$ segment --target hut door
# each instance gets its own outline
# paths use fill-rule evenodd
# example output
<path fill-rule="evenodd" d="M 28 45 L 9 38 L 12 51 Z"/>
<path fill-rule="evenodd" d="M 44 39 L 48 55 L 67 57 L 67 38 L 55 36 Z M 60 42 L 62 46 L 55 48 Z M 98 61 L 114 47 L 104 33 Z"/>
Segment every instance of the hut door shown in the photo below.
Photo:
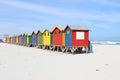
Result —
<path fill-rule="evenodd" d="M 66 43 L 65 42 L 66 46 L 72 46 L 72 33 L 70 29 L 68 28 L 66 31 L 66 36 L 65 34 L 66 38 L 65 40 L 67 41 L 65 41 Z"/>

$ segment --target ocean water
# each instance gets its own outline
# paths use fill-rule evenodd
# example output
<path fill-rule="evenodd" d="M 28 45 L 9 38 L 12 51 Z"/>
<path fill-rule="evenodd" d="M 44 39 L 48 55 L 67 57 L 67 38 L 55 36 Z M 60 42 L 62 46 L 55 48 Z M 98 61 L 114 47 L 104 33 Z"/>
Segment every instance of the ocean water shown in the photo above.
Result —
<path fill-rule="evenodd" d="M 120 41 L 92 41 L 90 42 L 94 45 L 120 45 Z"/>

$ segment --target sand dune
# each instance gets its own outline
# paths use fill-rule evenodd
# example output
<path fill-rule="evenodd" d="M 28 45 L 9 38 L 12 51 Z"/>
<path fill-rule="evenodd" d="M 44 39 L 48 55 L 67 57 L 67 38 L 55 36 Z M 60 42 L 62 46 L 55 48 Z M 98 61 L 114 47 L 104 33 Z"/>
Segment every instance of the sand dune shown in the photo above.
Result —
<path fill-rule="evenodd" d="M 20 46 L 10 44 L 0 43 L 0 80 L 120 80 L 120 75 L 119 77 L 120 71 L 120 46 L 116 45 L 94 45 L 93 48 L 93 52 L 95 53 L 87 54 L 74 54 L 76 55 L 66 53 L 58 52 L 52 52 L 45 50 Z"/>

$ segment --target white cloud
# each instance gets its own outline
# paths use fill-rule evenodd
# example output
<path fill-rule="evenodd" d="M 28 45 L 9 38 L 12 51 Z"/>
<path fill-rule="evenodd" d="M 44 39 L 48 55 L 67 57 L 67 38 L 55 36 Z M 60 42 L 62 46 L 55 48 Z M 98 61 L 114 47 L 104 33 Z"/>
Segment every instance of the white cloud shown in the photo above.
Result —
<path fill-rule="evenodd" d="M 120 14 L 119 12 L 115 13 L 104 13 L 101 11 L 102 12 L 98 11 L 100 12 L 94 10 L 93 12 L 93 10 L 89 12 L 86 11 L 88 10 L 84 11 L 79 11 L 81 10 L 76 11 L 69 9 L 63 8 L 65 9 L 61 8 L 48 6 L 44 5 L 40 5 L 36 4 L 23 2 L 19 1 L 8 1 L 2 0 L 4 1 L 0 1 L 0 3 L 8 5 L 17 7 L 29 10 L 40 12 L 47 14 L 49 14 L 55 16 L 71 18 L 76 18 L 94 20 L 98 20 L 110 22 L 120 22 L 120 18 L 119 14 Z M 110 3 L 106 3 L 109 1 L 103 1 L 105 0 L 100 1 L 92 0 L 94 2 L 100 3 L 99 2 L 101 3 L 99 4 L 112 4 Z"/>
<path fill-rule="evenodd" d="M 120 9 L 120 1 L 118 0 L 91 0 L 91 1 L 96 3 L 99 4 L 107 6 L 115 7 L 119 7 Z"/>
<path fill-rule="evenodd" d="M 94 3 L 101 5 L 109 6 L 114 7 L 119 7 L 120 9 L 120 0 L 60 0 L 60 2 L 71 3 L 76 3 L 89 4 L 96 4 Z"/>
<path fill-rule="evenodd" d="M 8 5 L 17 7 L 29 10 L 41 12 L 49 14 L 60 15 L 60 13 L 58 13 L 62 11 L 59 9 L 48 6 L 38 5 L 32 3 L 28 3 L 19 1 L 3 1 L 5 0 L 1 1 L 0 2 L 1 3 Z"/>

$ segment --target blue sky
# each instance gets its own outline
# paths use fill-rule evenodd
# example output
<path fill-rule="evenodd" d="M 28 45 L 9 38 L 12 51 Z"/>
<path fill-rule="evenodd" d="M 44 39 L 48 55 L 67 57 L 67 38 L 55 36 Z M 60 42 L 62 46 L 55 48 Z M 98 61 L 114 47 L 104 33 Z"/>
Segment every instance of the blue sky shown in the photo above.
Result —
<path fill-rule="evenodd" d="M 17 34 L 26 33 L 30 33 L 33 31 L 48 29 L 54 28 L 57 24 L 58 26 L 60 25 L 64 26 L 68 24 L 75 25 L 79 25 L 88 27 L 90 30 L 90 39 L 93 40 L 120 40 L 120 0 L 0 0 L 0 38 L 3 38 L 3 35 L 6 34 L 12 35 Z"/>

